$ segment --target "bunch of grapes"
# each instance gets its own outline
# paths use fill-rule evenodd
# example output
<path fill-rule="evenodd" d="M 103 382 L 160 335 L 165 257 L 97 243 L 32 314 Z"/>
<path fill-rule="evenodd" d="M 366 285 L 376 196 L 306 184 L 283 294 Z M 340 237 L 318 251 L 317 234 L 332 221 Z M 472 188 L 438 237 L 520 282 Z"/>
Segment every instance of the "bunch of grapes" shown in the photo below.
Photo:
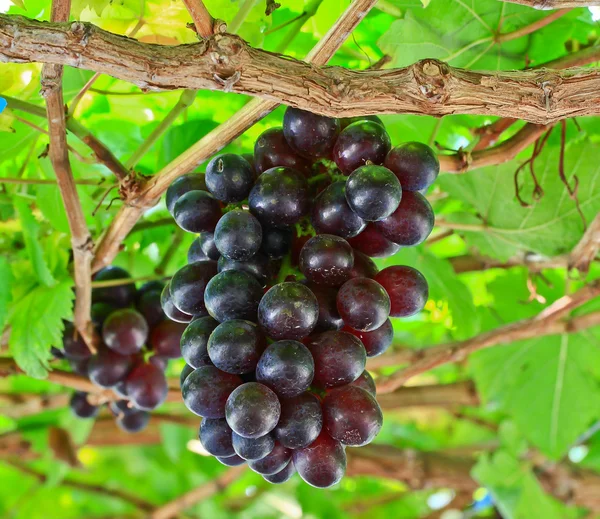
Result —
<path fill-rule="evenodd" d="M 186 326 L 166 318 L 161 306 L 161 295 L 164 285 L 159 282 L 149 282 L 137 289 L 134 283 L 127 282 L 130 277 L 126 270 L 112 266 L 101 270 L 93 277 L 97 281 L 123 280 L 124 284 L 93 289 L 91 315 L 93 324 L 102 340 L 98 346 L 97 353 L 93 355 L 70 323 L 66 322 L 63 337 L 63 349 L 56 351 L 55 355 L 66 359 L 74 372 L 88 378 L 98 387 L 111 389 L 121 398 L 110 403 L 109 407 L 119 427 L 127 432 L 137 432 L 145 428 L 150 418 L 149 412 L 162 404 L 167 395 L 168 390 L 165 372 L 169 359 L 181 358 L 180 341 Z M 89 401 L 87 392 L 76 392 L 71 397 L 70 406 L 75 415 L 81 418 L 92 418 L 98 414 L 100 407 Z"/>
<path fill-rule="evenodd" d="M 346 469 L 346 448 L 366 445 L 375 438 L 384 422 L 373 379 L 365 368 L 367 357 L 383 354 L 393 341 L 392 317 L 408 317 L 422 310 L 428 298 L 428 286 L 421 272 L 406 266 L 392 266 L 379 271 L 371 257 L 387 257 L 404 247 L 420 244 L 430 233 L 434 223 L 433 210 L 422 194 L 437 177 L 439 164 L 433 150 L 419 143 L 409 143 L 393 148 L 382 122 L 376 117 L 337 120 L 288 107 L 281 128 L 268 129 L 257 139 L 253 155 L 220 154 L 210 161 L 204 174 L 183 175 L 167 189 L 166 205 L 180 228 L 199 235 L 189 249 L 188 264 L 174 274 L 162 293 L 163 310 L 172 320 L 189 324 L 181 339 L 181 352 L 187 364 L 181 376 L 183 399 L 189 410 L 203 418 L 198 435 L 203 447 L 223 464 L 231 466 L 245 463 L 271 483 L 284 483 L 296 472 L 309 484 L 323 489 L 340 481 Z"/>

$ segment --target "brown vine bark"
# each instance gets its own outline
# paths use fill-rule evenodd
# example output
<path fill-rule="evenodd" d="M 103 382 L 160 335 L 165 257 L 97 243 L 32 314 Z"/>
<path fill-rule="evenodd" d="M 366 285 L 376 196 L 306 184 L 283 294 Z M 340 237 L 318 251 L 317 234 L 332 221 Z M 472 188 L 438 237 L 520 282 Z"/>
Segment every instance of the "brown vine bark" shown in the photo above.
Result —
<path fill-rule="evenodd" d="M 499 0 L 505 2 L 518 4 L 538 9 L 544 10 L 557 9 L 596 6 L 600 4 L 597 0 Z"/>
<path fill-rule="evenodd" d="M 399 113 L 441 116 L 451 114 L 475 114 L 517 118 L 539 124 L 549 124 L 568 117 L 600 114 L 600 71 L 592 69 L 565 70 L 534 70 L 487 73 L 455 68 L 437 60 L 424 59 L 407 68 L 379 71 L 352 71 L 337 67 L 316 67 L 301 61 L 251 48 L 242 39 L 229 34 L 215 36 L 196 44 L 175 46 L 149 45 L 112 34 L 86 23 L 50 24 L 15 16 L 0 15 L 0 55 L 5 61 L 22 62 L 42 62 L 93 70 L 136 84 L 144 89 L 165 90 L 183 88 L 192 90 L 207 89 L 241 93 L 331 116 L 342 117 L 370 114 Z"/>

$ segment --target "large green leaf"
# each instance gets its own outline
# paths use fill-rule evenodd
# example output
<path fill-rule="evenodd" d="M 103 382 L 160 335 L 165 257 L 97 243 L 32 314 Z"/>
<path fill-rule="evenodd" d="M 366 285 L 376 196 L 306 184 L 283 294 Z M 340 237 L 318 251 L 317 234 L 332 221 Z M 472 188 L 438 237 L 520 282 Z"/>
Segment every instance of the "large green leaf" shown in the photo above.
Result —
<path fill-rule="evenodd" d="M 11 299 L 11 287 L 13 278 L 10 266 L 6 258 L 0 257 L 0 330 L 4 330 L 4 325 L 6 321 L 8 313 L 8 304 Z"/>

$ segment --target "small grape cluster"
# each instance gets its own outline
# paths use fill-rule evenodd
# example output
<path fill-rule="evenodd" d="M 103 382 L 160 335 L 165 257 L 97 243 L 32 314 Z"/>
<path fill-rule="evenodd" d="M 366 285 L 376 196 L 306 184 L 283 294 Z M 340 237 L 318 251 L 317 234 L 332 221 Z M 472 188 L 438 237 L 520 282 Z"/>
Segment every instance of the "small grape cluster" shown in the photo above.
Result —
<path fill-rule="evenodd" d="M 137 289 L 134 283 L 125 282 L 131 277 L 126 270 L 113 266 L 100 270 L 94 277 L 94 281 L 126 281 L 121 285 L 93 288 L 92 295 L 91 317 L 94 327 L 102 340 L 94 356 L 70 322 L 66 322 L 63 337 L 63 349 L 55 351 L 55 355 L 66 359 L 74 372 L 88 378 L 98 387 L 112 389 L 121 399 L 110 402 L 109 407 L 116 420 L 117 425 L 126 432 L 137 432 L 145 428 L 150 418 L 149 412 L 162 404 L 167 395 L 168 390 L 165 372 L 169 359 L 181 358 L 180 341 L 185 325 L 166 318 L 161 306 L 161 295 L 164 285 L 157 281 L 149 282 Z M 92 418 L 98 414 L 100 407 L 89 401 L 87 392 L 75 392 L 71 397 L 70 406 L 75 415 L 81 418 Z"/>
<path fill-rule="evenodd" d="M 187 364 L 181 376 L 183 399 L 189 410 L 203 418 L 198 435 L 205 450 L 227 466 L 245 463 L 271 483 L 285 483 L 296 471 L 309 484 L 323 489 L 341 481 L 346 469 L 346 448 L 368 445 L 379 432 L 384 418 L 377 402 L 375 381 L 365 369 L 367 357 L 383 354 L 393 341 L 392 317 L 408 317 L 422 310 L 428 298 L 427 280 L 414 268 L 398 265 L 379 270 L 371 257 L 384 257 L 424 241 L 434 226 L 433 210 L 422 193 L 436 179 L 440 166 L 431 148 L 419 143 L 409 143 L 393 148 L 382 122 L 376 117 L 339 120 L 288 107 L 281 128 L 268 129 L 257 138 L 253 155 L 219 154 L 208 163 L 205 174 L 187 174 L 174 181 L 166 193 L 166 206 L 181 229 L 199 234 L 188 251 L 188 264 L 176 272 L 162 293 L 163 310 L 174 321 L 189 323 L 181 339 L 181 352 Z"/>

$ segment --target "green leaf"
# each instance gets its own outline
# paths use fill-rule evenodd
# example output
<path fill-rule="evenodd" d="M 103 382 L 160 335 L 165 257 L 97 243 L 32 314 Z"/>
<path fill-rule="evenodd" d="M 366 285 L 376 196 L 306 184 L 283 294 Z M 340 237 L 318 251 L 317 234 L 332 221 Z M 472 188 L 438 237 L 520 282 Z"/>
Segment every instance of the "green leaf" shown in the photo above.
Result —
<path fill-rule="evenodd" d="M 39 282 L 48 287 L 53 286 L 56 282 L 49 269 L 44 256 L 43 251 L 38 238 L 39 230 L 39 225 L 36 221 L 27 203 L 21 199 L 15 199 L 15 207 L 19 215 L 21 222 L 23 235 L 27 251 L 36 276 Z"/>
<path fill-rule="evenodd" d="M 8 313 L 8 304 L 11 299 L 11 287 L 13 278 L 10 266 L 6 258 L 0 257 L 0 334 L 4 328 L 5 325 Z"/>
<path fill-rule="evenodd" d="M 595 376 L 594 367 L 600 365 L 600 349 L 588 340 L 584 334 L 564 334 L 517 342 L 506 346 L 500 346 L 481 351 L 471 357 L 470 362 L 479 394 L 487 404 L 496 406 L 512 417 L 522 433 L 527 439 L 551 458 L 558 459 L 564 455 L 577 439 L 598 416 L 600 405 L 600 387 Z"/>
<path fill-rule="evenodd" d="M 62 343 L 63 320 L 69 320 L 72 316 L 72 306 L 74 298 L 71 280 L 62 280 L 52 287 L 38 286 L 15 303 L 11 309 L 9 320 L 11 331 L 9 342 L 11 352 L 20 368 L 32 377 L 43 378 L 46 374 L 51 356 L 50 350 L 51 346 L 59 347 Z"/>

